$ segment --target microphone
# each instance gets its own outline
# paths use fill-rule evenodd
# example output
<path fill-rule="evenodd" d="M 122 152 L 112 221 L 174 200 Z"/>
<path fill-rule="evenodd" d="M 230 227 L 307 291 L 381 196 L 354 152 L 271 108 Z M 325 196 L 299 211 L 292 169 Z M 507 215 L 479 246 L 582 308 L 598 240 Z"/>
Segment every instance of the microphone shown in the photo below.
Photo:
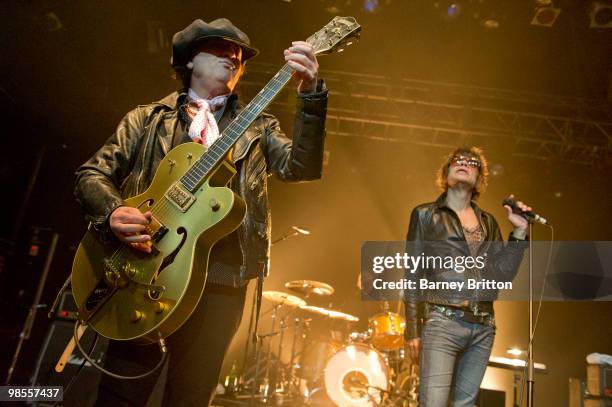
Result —
<path fill-rule="evenodd" d="M 297 233 L 305 235 L 309 235 L 311 232 L 308 230 L 300 228 L 297 226 L 291 226 L 291 228 L 297 232 Z"/>
<path fill-rule="evenodd" d="M 513 213 L 518 214 L 525 218 L 525 219 L 529 221 L 533 221 L 544 225 L 548 223 L 547 219 L 537 214 L 532 211 L 524 211 L 517 205 L 516 201 L 513 197 L 513 195 L 508 196 L 510 197 L 505 198 L 502 202 L 502 206 L 511 206 Z"/>

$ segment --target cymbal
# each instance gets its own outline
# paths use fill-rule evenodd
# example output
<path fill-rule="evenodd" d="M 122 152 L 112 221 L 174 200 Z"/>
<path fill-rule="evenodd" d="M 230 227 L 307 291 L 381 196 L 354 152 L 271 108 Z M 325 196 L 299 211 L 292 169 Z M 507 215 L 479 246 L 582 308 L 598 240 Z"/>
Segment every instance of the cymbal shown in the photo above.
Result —
<path fill-rule="evenodd" d="M 306 306 L 306 301 L 298 297 L 284 292 L 267 290 L 262 293 L 263 298 L 267 299 L 277 305 L 286 305 L 292 307 L 297 307 Z"/>
<path fill-rule="evenodd" d="M 293 291 L 305 294 L 306 295 L 314 294 L 322 296 L 327 296 L 332 294 L 336 291 L 331 285 L 321 282 L 313 280 L 296 280 L 285 283 L 285 287 Z"/>
<path fill-rule="evenodd" d="M 334 319 L 339 319 L 351 322 L 355 322 L 359 321 L 359 318 L 350 314 L 345 313 L 321 307 L 312 306 L 308 305 L 299 306 L 300 309 L 311 312 L 328 317 Z"/>

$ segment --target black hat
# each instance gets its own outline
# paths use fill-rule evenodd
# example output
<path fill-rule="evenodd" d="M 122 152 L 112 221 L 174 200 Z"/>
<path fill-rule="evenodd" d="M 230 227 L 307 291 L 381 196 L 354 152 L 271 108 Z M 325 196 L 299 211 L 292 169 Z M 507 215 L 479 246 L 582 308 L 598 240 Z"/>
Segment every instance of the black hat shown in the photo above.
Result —
<path fill-rule="evenodd" d="M 196 45 L 203 40 L 211 38 L 220 38 L 234 43 L 238 45 L 242 48 L 242 60 L 245 61 L 257 55 L 260 51 L 250 46 L 250 40 L 247 35 L 236 27 L 227 18 L 220 18 L 207 23 L 200 19 L 194 21 L 184 29 L 173 35 L 172 42 L 173 48 L 171 64 L 174 68 L 184 67 L 190 62 Z"/>

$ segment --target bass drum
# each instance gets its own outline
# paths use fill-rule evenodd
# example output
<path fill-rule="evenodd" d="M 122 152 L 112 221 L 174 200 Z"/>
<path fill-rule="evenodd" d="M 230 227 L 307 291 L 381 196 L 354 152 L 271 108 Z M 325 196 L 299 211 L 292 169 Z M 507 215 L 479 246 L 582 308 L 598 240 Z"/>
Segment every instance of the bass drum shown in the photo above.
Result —
<path fill-rule="evenodd" d="M 327 362 L 340 348 L 341 350 L 343 344 L 330 338 L 317 339 L 305 346 L 305 348 L 300 359 L 299 369 L 297 373 L 300 378 L 308 381 L 310 385 L 321 384 L 321 379 Z"/>
<path fill-rule="evenodd" d="M 330 358 L 325 367 L 324 378 L 326 392 L 332 401 L 339 407 L 373 407 L 382 404 L 383 392 L 389 390 L 389 372 L 386 362 L 379 352 L 372 348 L 363 344 L 352 344 L 341 349 Z"/>

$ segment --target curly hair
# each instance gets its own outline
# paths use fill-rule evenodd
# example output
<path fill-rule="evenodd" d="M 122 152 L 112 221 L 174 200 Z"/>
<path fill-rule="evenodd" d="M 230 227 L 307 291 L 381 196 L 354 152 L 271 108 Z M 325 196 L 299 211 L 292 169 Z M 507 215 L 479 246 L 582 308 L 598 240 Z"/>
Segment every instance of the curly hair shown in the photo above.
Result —
<path fill-rule="evenodd" d="M 472 199 L 476 199 L 485 191 L 488 184 L 489 173 L 488 162 L 481 148 L 473 146 L 471 147 L 459 147 L 449 154 L 442 165 L 438 170 L 436 176 L 436 185 L 442 190 L 446 192 L 448 189 L 448 185 L 447 181 L 449 170 L 453 157 L 460 155 L 471 157 L 479 160 L 481 164 L 476 184 L 472 192 Z"/>

